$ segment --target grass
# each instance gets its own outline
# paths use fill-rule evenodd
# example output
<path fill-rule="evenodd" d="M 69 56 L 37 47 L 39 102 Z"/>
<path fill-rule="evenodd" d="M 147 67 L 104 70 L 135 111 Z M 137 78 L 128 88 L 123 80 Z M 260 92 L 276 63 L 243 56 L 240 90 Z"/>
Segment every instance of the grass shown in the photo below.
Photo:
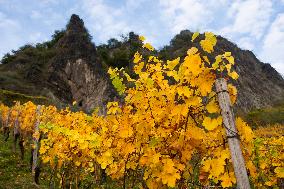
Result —
<path fill-rule="evenodd" d="M 0 101 L 5 102 L 6 105 L 10 106 L 14 105 L 14 101 L 19 101 L 21 104 L 26 102 L 31 101 L 37 104 L 49 104 L 49 99 L 45 97 L 41 96 L 32 96 L 16 92 L 7 90 L 1 90 L 0 88 Z"/>
<path fill-rule="evenodd" d="M 257 109 L 250 112 L 245 116 L 245 119 L 249 124 L 252 128 L 256 128 L 266 126 L 273 125 L 277 124 L 284 125 L 284 102 L 281 103 L 276 106 L 268 108 L 261 109 Z"/>
<path fill-rule="evenodd" d="M 1 136 L 0 143 L 0 188 L 3 189 L 23 189 L 40 188 L 44 188 L 42 189 L 48 188 L 48 183 L 46 183 L 46 179 L 44 178 L 45 174 L 44 173 L 41 175 L 40 182 L 40 186 L 37 186 L 33 181 L 29 163 L 30 155 L 30 151 L 26 151 L 25 155 L 24 160 L 21 160 L 20 157 L 18 146 L 17 147 L 16 153 L 14 154 L 12 150 L 12 140 L 10 136 L 10 139 L 6 142 L 4 141 L 3 136 Z"/>
<path fill-rule="evenodd" d="M 0 84 L 2 89 L 7 89 L 11 90 L 16 89 L 22 91 L 23 93 L 27 93 L 31 92 L 34 93 L 34 85 L 33 85 L 24 79 L 24 76 L 15 71 L 3 70 L 3 66 L 1 70 L 1 65 L 0 67 Z"/>

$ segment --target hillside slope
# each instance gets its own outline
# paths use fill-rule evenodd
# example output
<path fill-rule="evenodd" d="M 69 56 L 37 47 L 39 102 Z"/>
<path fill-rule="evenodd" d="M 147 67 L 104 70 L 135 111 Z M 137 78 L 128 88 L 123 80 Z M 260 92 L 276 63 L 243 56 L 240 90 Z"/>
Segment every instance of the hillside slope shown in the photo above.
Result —
<path fill-rule="evenodd" d="M 70 20 L 65 30 L 55 32 L 51 41 L 34 45 L 26 45 L 13 53 L 4 57 L 0 66 L 0 89 L 5 90 L 13 91 L 31 96 L 44 96 L 57 104 L 70 104 L 77 100 L 79 108 L 88 112 L 92 111 L 95 107 L 100 107 L 105 105 L 107 101 L 118 98 L 110 82 L 106 71 L 109 66 L 127 67 L 131 71 L 132 64 L 130 60 L 133 55 L 139 48 L 140 43 L 136 34 L 131 32 L 121 40 L 114 39 L 110 39 L 107 44 L 103 44 L 96 47 L 91 41 L 91 37 L 84 25 L 83 20 L 76 15 L 72 15 Z M 268 64 L 265 64 L 259 61 L 252 52 L 240 49 L 234 44 L 219 35 L 215 50 L 217 54 L 226 51 L 230 51 L 235 58 L 236 62 L 235 70 L 239 73 L 240 77 L 236 84 L 239 91 L 239 97 L 237 103 L 239 111 L 247 112 L 252 109 L 272 106 L 284 99 L 284 80 L 277 71 Z M 169 45 L 168 45 L 155 53 L 163 59 L 173 59 L 178 56 L 182 56 L 186 53 L 187 49 L 195 45 L 191 40 L 192 32 L 186 30 L 181 32 L 172 39 Z"/>
<path fill-rule="evenodd" d="M 237 105 L 239 109 L 246 112 L 252 109 L 257 109 L 259 108 L 272 106 L 278 103 L 283 101 L 284 97 L 284 80 L 280 74 L 269 64 L 263 63 L 259 60 L 256 57 L 252 52 L 247 50 L 243 50 L 239 48 L 235 44 L 220 36 L 218 36 L 217 44 L 215 47 L 215 54 L 221 54 L 224 52 L 231 52 L 235 59 L 236 64 L 234 68 L 240 76 L 235 84 L 238 89 L 238 96 Z M 170 45 L 164 47 L 160 52 L 160 56 L 163 58 L 175 58 L 179 56 L 186 54 L 187 49 L 198 44 L 192 43 L 191 40 L 193 33 L 187 30 L 184 30 L 177 35 L 171 40 Z"/>

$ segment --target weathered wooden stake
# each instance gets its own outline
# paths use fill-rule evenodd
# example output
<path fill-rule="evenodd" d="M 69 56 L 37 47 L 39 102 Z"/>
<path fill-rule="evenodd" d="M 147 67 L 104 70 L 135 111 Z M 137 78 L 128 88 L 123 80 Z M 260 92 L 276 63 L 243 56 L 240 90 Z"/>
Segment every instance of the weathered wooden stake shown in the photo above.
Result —
<path fill-rule="evenodd" d="M 2 111 L 0 109 L 0 121 L 1 127 L 0 128 L 4 127 L 4 122 L 2 118 Z"/>
<path fill-rule="evenodd" d="M 8 124 L 9 126 L 9 121 L 11 110 L 10 108 L 9 110 L 6 118 L 7 119 L 2 121 L 4 122 L 3 127 L 5 128 L 9 127 Z"/>
<path fill-rule="evenodd" d="M 250 189 L 250 186 L 246 168 L 245 164 L 240 145 L 239 137 L 235 124 L 235 120 L 234 115 L 232 111 L 230 98 L 227 87 L 227 83 L 225 79 L 223 78 L 219 78 L 221 79 L 217 79 L 215 83 L 216 91 L 218 95 L 218 100 L 222 115 L 224 127 L 225 127 L 229 146 L 231 156 L 235 174 L 237 182 L 237 187 L 240 189 Z"/>
<path fill-rule="evenodd" d="M 14 136 L 13 141 L 13 152 L 16 153 L 16 143 L 18 139 L 20 134 L 19 129 L 19 111 L 17 111 L 17 116 L 14 123 L 13 138 Z"/>
<path fill-rule="evenodd" d="M 39 138 L 33 136 L 33 145 L 34 149 L 33 147 L 32 160 L 33 160 L 32 163 L 32 173 L 33 177 L 35 180 L 38 185 L 37 180 L 37 175 L 35 175 L 39 173 L 37 173 L 39 168 L 38 163 L 38 159 L 39 143 Z M 37 118 L 34 129 L 34 133 L 38 133 L 39 132 L 39 128 L 40 120 Z M 39 106 L 41 105 L 37 106 L 36 112 L 36 116 L 39 116 L 40 114 L 41 106 Z"/>
<path fill-rule="evenodd" d="M 10 131 L 9 130 L 9 126 L 11 113 L 11 109 L 9 109 L 7 117 L 5 121 L 5 123 L 3 127 L 3 131 L 5 139 L 5 141 L 7 141 L 9 137 Z"/>

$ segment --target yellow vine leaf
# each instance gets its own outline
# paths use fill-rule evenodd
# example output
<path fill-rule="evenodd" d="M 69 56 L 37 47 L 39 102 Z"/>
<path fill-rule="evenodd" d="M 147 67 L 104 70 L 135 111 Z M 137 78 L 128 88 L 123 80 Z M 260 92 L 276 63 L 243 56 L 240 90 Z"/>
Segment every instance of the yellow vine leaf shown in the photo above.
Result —
<path fill-rule="evenodd" d="M 195 47 L 191 47 L 187 52 L 187 55 L 193 55 L 197 53 L 198 51 L 199 50 Z"/>
<path fill-rule="evenodd" d="M 234 65 L 235 61 L 234 63 L 234 57 L 232 56 L 226 57 L 227 61 L 228 59 L 229 64 L 230 64 Z"/>
<path fill-rule="evenodd" d="M 167 184 L 170 187 L 174 187 L 177 179 L 180 179 L 180 175 L 177 171 L 177 170 L 174 166 L 174 162 L 170 159 L 165 159 L 161 162 L 163 162 L 163 171 L 160 176 L 161 176 L 161 177 L 163 184 Z"/>
<path fill-rule="evenodd" d="M 203 121 L 203 125 L 206 129 L 210 131 L 215 129 L 220 125 L 222 124 L 222 118 L 220 115 L 217 119 L 215 118 L 205 117 Z"/>
<path fill-rule="evenodd" d="M 237 98 L 237 91 L 236 87 L 229 83 L 228 86 L 228 90 L 230 97 L 231 103 L 234 104 L 236 102 Z"/>
<path fill-rule="evenodd" d="M 267 186 L 272 186 L 273 184 L 273 182 L 271 181 L 266 181 L 264 184 Z"/>
<path fill-rule="evenodd" d="M 97 159 L 99 164 L 100 164 L 102 169 L 104 169 L 113 162 L 113 159 L 111 151 L 107 151 L 105 152 L 101 155 L 102 156 L 97 158 L 99 159 Z"/>
<path fill-rule="evenodd" d="M 284 167 L 279 167 L 275 168 L 274 172 L 276 173 L 277 177 L 282 178 L 284 178 Z"/>
<path fill-rule="evenodd" d="M 255 166 L 252 161 L 248 161 L 246 166 L 247 166 L 248 169 L 250 174 L 254 177 L 258 176 L 257 175 L 257 170 Z"/>
<path fill-rule="evenodd" d="M 209 53 L 213 52 L 214 48 L 215 44 L 216 46 L 217 41 L 216 36 L 211 32 L 205 32 L 205 39 L 200 41 L 200 44 L 203 50 Z"/>
<path fill-rule="evenodd" d="M 219 107 L 216 103 L 215 101 L 211 100 L 206 106 L 206 111 L 207 109 L 208 113 L 215 113 L 219 112 Z"/>
<path fill-rule="evenodd" d="M 250 126 L 247 125 L 247 123 L 243 121 L 240 117 L 237 117 L 236 120 L 236 126 L 241 135 L 242 139 L 247 142 L 249 142 L 253 140 L 255 136 L 254 135 L 252 130 Z"/>
<path fill-rule="evenodd" d="M 226 57 L 230 57 L 231 56 L 231 52 L 225 52 L 224 55 Z"/>
<path fill-rule="evenodd" d="M 171 61 L 168 60 L 167 63 L 167 68 L 172 71 L 179 63 L 180 61 L 180 57 L 177 58 Z"/>
<path fill-rule="evenodd" d="M 199 36 L 199 32 L 195 32 L 192 36 L 191 42 L 192 40 L 192 42 Z"/>
<path fill-rule="evenodd" d="M 154 49 L 154 47 L 149 43 L 145 43 L 142 47 L 147 49 L 151 51 L 155 50 Z"/>
<path fill-rule="evenodd" d="M 231 187 L 232 185 L 236 183 L 236 180 L 233 172 L 228 173 L 230 174 L 226 173 L 220 177 L 221 181 L 222 181 L 221 183 L 222 187 L 227 188 L 227 187 Z"/>
<path fill-rule="evenodd" d="M 221 159 L 214 159 L 212 162 L 211 166 L 212 170 L 210 172 L 212 173 L 210 173 L 213 177 L 217 177 L 221 175 L 223 173 L 224 173 L 225 168 L 224 170 L 225 161 Z"/>
<path fill-rule="evenodd" d="M 143 36 L 139 36 L 139 40 L 143 41 L 141 42 L 145 41 L 146 38 Z"/>
<path fill-rule="evenodd" d="M 134 58 L 133 62 L 136 63 L 140 62 L 142 58 L 142 54 L 141 56 L 139 52 L 137 52 L 134 54 Z"/>
<path fill-rule="evenodd" d="M 239 75 L 234 71 L 230 73 L 230 71 L 228 74 L 231 78 L 235 80 L 238 79 Z"/>

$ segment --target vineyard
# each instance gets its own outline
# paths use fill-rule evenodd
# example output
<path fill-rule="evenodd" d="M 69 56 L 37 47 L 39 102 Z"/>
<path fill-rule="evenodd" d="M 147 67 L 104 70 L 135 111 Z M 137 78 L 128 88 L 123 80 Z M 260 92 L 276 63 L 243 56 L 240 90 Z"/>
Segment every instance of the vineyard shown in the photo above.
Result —
<path fill-rule="evenodd" d="M 214 48 L 217 42 L 217 37 L 208 31 L 204 37 L 195 32 L 192 37 L 192 41 L 199 41 L 199 45 L 188 50 L 184 58 L 164 61 L 153 55 L 155 49 L 140 36 L 145 52 L 136 52 L 133 58 L 133 74 L 129 74 L 125 69 L 110 68 L 108 72 L 114 86 L 123 100 L 108 103 L 106 109 L 106 115 L 100 115 L 98 110 L 94 110 L 92 114 L 87 114 L 81 111 L 73 111 L 69 108 L 63 109 L 58 109 L 54 106 L 37 105 L 31 102 L 23 104 L 16 102 L 14 106 L 10 107 L 0 104 L 2 130 L 5 140 L 12 140 L 12 149 L 15 153 L 19 147 L 19 157 L 24 159 L 27 154 L 31 154 L 31 161 L 30 166 L 34 182 L 41 187 L 40 174 L 44 173 L 50 188 L 183 188 L 236 188 L 237 182 L 228 142 L 232 137 L 237 139 L 240 143 L 251 188 L 284 188 L 284 146 L 283 125 L 276 126 L 274 131 L 262 129 L 254 132 L 250 126 L 239 117 L 235 118 L 236 127 L 238 132 L 233 132 L 231 137 L 227 135 L 218 99 L 219 93 L 228 92 L 233 105 L 237 100 L 237 90 L 232 81 L 238 79 L 238 74 L 233 70 L 234 64 L 234 58 L 230 52 L 216 55 Z M 228 90 L 216 92 L 215 82 L 222 78 L 228 85 Z M 77 106 L 75 101 L 72 106 Z"/>

